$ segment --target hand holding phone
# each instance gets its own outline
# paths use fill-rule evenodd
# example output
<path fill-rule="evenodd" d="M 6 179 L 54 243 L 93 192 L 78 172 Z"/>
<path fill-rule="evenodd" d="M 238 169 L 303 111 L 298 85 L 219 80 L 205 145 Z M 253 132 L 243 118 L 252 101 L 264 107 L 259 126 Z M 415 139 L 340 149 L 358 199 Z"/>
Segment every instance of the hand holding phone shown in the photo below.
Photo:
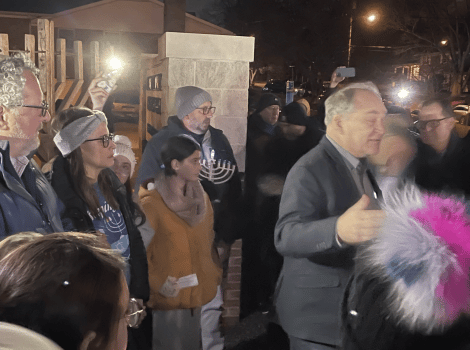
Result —
<path fill-rule="evenodd" d="M 355 77 L 355 68 L 351 67 L 339 67 L 336 69 L 336 73 L 337 77 L 345 77 L 343 78 L 350 77 Z"/>

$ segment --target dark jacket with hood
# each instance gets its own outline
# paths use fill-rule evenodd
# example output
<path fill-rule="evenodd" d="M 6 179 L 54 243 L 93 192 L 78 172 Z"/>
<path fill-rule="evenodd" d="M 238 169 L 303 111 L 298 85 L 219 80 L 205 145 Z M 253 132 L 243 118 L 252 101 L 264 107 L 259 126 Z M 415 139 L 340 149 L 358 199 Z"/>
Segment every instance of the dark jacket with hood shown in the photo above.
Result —
<path fill-rule="evenodd" d="M 117 201 L 125 222 L 129 237 L 130 255 L 129 261 L 131 278 L 129 288 L 131 296 L 146 301 L 149 299 L 149 291 L 148 270 L 146 253 L 143 241 L 139 231 L 135 224 L 135 216 L 131 209 L 125 187 L 119 180 L 112 170 L 107 168 L 102 171 L 104 173 L 112 187 L 113 194 Z M 62 220 L 65 227 L 82 232 L 95 232 L 93 223 L 87 211 L 87 206 L 84 200 L 78 195 L 72 182 L 69 164 L 67 160 L 60 154 L 53 163 L 52 170 L 48 175 L 52 185 L 61 200 L 64 204 L 66 209 L 62 215 Z"/>

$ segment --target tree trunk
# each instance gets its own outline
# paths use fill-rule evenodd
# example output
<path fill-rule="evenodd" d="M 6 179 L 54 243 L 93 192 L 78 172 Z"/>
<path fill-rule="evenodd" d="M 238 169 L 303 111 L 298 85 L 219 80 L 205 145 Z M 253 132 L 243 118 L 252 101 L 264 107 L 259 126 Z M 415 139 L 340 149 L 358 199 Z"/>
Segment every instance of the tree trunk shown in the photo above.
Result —
<path fill-rule="evenodd" d="M 462 74 L 456 74 L 451 76 L 451 96 L 456 96 L 461 94 L 462 88 L 461 84 L 462 78 Z"/>

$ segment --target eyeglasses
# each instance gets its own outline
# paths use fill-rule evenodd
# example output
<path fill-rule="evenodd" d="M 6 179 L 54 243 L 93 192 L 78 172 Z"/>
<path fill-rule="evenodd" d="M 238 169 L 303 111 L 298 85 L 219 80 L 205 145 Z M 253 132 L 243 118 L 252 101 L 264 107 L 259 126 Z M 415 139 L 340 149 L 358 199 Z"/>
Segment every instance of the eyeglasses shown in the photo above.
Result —
<path fill-rule="evenodd" d="M 131 298 L 129 301 L 129 306 L 128 311 L 125 316 L 126 322 L 127 320 L 127 325 L 132 328 L 138 328 L 146 314 L 145 311 L 146 307 L 145 306 L 141 307 L 135 298 Z"/>
<path fill-rule="evenodd" d="M 199 107 L 195 109 L 199 109 L 202 110 L 202 111 L 204 115 L 208 115 L 210 113 L 215 113 L 216 107 Z"/>
<path fill-rule="evenodd" d="M 417 128 L 417 129 L 421 131 L 425 131 L 429 125 L 429 127 L 432 130 L 437 128 L 440 124 L 440 122 L 446 119 L 449 119 L 449 117 L 444 117 L 446 118 L 427 120 L 418 120 L 414 122 L 414 124 Z"/>
<path fill-rule="evenodd" d="M 110 141 L 114 141 L 114 139 L 115 135 L 111 133 L 108 135 L 103 135 L 103 136 L 98 138 L 85 140 L 84 142 L 95 141 L 102 141 L 103 147 L 106 148 L 109 146 Z"/>
<path fill-rule="evenodd" d="M 45 117 L 47 113 L 49 108 L 49 104 L 44 100 L 43 100 L 40 106 L 36 105 L 25 105 L 27 104 L 15 105 L 19 107 L 34 108 L 41 109 L 41 117 Z"/>

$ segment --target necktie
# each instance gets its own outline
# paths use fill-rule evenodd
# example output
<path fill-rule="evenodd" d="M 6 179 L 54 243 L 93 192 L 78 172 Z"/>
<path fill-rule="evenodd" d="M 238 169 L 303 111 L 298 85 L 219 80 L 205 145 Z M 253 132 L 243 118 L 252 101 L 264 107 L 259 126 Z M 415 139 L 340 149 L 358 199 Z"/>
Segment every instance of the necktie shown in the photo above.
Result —
<path fill-rule="evenodd" d="M 365 160 L 361 160 L 357 168 L 360 184 L 361 182 L 363 193 L 366 194 L 370 199 L 370 203 L 368 209 L 380 209 L 378 201 L 382 196 L 380 189 L 378 186 L 376 181 L 371 172 L 367 167 L 367 164 Z"/>

